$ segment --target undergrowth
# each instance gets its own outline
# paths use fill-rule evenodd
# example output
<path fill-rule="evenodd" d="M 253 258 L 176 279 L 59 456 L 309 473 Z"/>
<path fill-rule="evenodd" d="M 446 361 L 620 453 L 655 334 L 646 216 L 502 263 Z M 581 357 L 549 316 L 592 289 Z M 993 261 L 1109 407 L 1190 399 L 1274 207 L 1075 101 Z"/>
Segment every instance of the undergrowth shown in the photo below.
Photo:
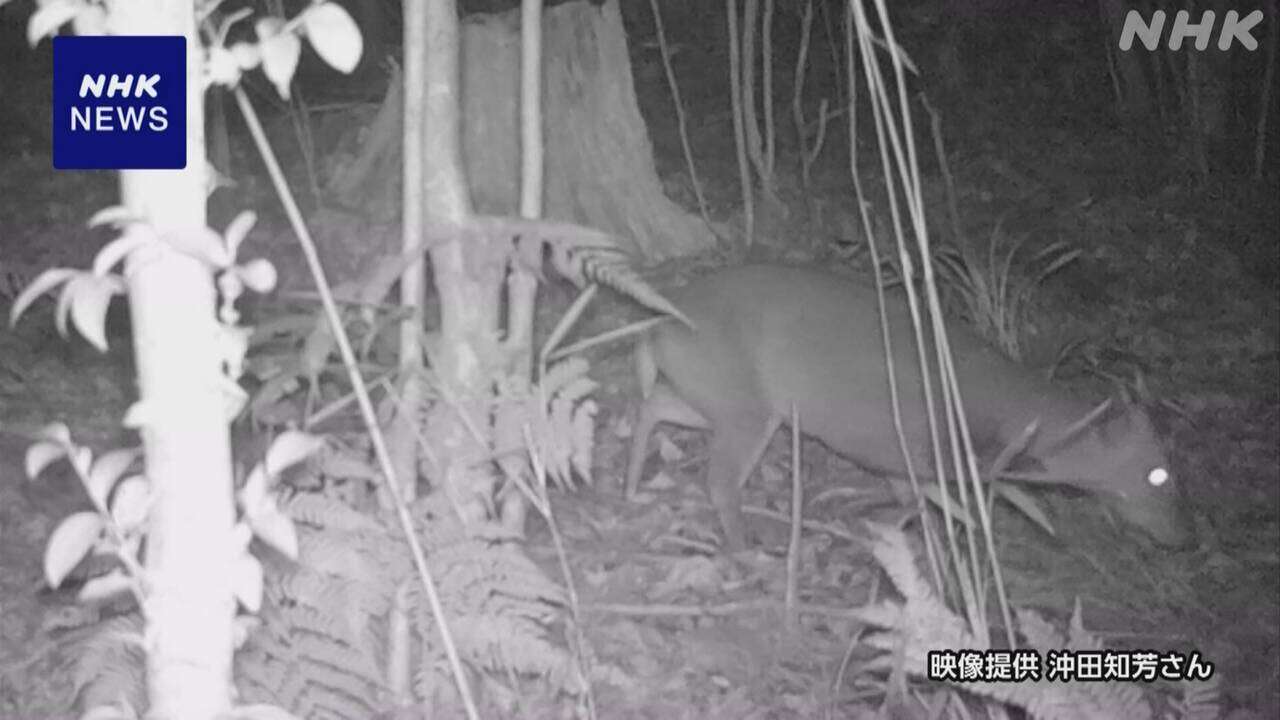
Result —
<path fill-rule="evenodd" d="M 262 607 L 235 660 L 235 683 L 242 703 L 271 703 L 308 719 L 371 718 L 398 706 L 430 708 L 433 717 L 447 717 L 461 708 L 439 635 L 393 514 L 360 512 L 327 490 L 341 488 L 343 478 L 314 476 L 341 464 L 321 459 L 307 470 L 313 476 L 293 479 L 292 485 L 325 489 L 320 492 L 297 492 L 280 503 L 298 530 L 299 551 L 297 563 L 265 550 L 262 554 L 267 568 Z M 517 540 L 494 523 L 481 523 L 463 528 L 442 493 L 415 500 L 410 508 L 460 654 L 488 717 L 521 716 L 530 709 L 577 702 L 585 690 L 585 678 L 563 638 L 567 619 L 565 591 L 526 556 Z M 77 697 L 102 703 L 123 694 L 142 706 L 144 674 L 140 618 L 135 614 L 104 621 L 76 652 Z M 397 692 L 387 684 L 392 637 L 407 637 L 414 665 L 413 686 Z"/>

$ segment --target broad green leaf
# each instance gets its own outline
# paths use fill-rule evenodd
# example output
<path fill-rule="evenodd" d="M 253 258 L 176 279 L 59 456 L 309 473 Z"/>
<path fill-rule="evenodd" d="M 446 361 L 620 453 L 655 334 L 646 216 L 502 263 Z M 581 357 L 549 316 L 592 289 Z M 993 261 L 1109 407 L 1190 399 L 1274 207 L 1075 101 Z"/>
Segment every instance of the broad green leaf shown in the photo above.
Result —
<path fill-rule="evenodd" d="M 94 348 L 104 353 L 108 350 L 105 331 L 106 314 L 112 297 L 124 291 L 123 281 L 119 277 L 113 276 L 96 277 L 90 275 L 81 277 L 85 282 L 80 283 L 73 295 L 70 310 L 72 319 L 77 329 Z"/>
<path fill-rule="evenodd" d="M 132 476 L 121 483 L 113 498 L 111 510 L 113 520 L 120 529 L 127 533 L 142 526 L 145 522 L 151 507 L 152 499 L 150 483 L 142 476 Z"/>
<path fill-rule="evenodd" d="M 101 277 L 107 275 L 112 269 L 134 251 L 155 241 L 155 234 L 149 230 L 134 226 L 123 233 L 100 250 L 95 257 L 92 269 L 93 275 Z"/>
<path fill-rule="evenodd" d="M 249 613 L 256 613 L 260 609 L 263 585 L 263 570 L 259 561 L 246 551 L 236 559 L 232 568 L 232 587 L 234 596 Z"/>
<path fill-rule="evenodd" d="M 278 507 L 273 501 L 259 508 L 259 512 L 251 514 L 249 519 L 255 536 L 263 542 L 272 547 L 291 560 L 298 560 L 298 541 L 296 529 L 291 519 L 279 511 Z"/>
<path fill-rule="evenodd" d="M 122 570 L 117 568 L 104 575 L 89 579 L 77 595 L 77 600 L 82 603 L 94 603 L 110 599 L 130 593 L 136 582 Z"/>
<path fill-rule="evenodd" d="M 301 43 L 297 36 L 290 32 L 282 32 L 284 25 L 279 18 L 262 18 L 256 24 L 257 34 L 260 39 L 260 47 L 263 71 L 275 87 L 282 98 L 288 100 L 290 96 L 290 86 L 300 57 Z"/>
<path fill-rule="evenodd" d="M 344 8 L 332 2 L 325 2 L 311 7 L 303 14 L 302 22 L 308 38 L 316 52 L 328 65 L 346 74 L 352 72 L 358 64 L 363 51 L 363 40 L 358 27 Z"/>
<path fill-rule="evenodd" d="M 256 222 L 256 213 L 246 210 L 237 215 L 228 226 L 224 234 L 224 241 L 228 254 L 233 260 L 238 255 L 239 249 L 243 241 Z"/>
<path fill-rule="evenodd" d="M 262 294 L 268 293 L 274 288 L 278 278 L 274 265 L 268 260 L 259 258 L 237 267 L 236 272 L 246 286 L 255 292 Z"/>
<path fill-rule="evenodd" d="M 51 588 L 58 588 L 69 572 L 77 566 L 88 554 L 98 541 L 105 527 L 100 516 L 93 512 L 83 511 L 74 514 L 64 519 L 51 536 L 44 556 L 44 571 L 46 581 Z"/>
<path fill-rule="evenodd" d="M 35 47 L 42 38 L 54 36 L 60 27 L 71 20 L 87 7 L 84 3 L 73 0 L 53 0 L 39 6 L 28 22 L 27 39 L 30 46 Z"/>
<path fill-rule="evenodd" d="M 104 506 L 109 495 L 119 479 L 142 454 L 139 448 L 129 448 L 110 451 L 102 455 L 93 465 L 89 473 L 87 481 L 87 489 L 91 497 L 97 505 Z"/>
<path fill-rule="evenodd" d="M 34 480 L 51 464 L 61 459 L 67 455 L 67 448 L 65 444 L 48 441 L 43 441 L 31 445 L 27 450 L 25 458 L 25 469 L 29 479 Z"/>
<path fill-rule="evenodd" d="M 33 301 L 48 291 L 70 280 L 83 271 L 65 268 L 53 268 L 44 271 L 22 291 L 15 300 L 10 313 L 10 326 L 12 327 Z"/>
<path fill-rule="evenodd" d="M 265 464 L 267 475 L 274 477 L 287 468 L 305 459 L 322 448 L 325 442 L 322 438 L 298 431 L 287 431 L 276 437 L 267 453 Z"/>

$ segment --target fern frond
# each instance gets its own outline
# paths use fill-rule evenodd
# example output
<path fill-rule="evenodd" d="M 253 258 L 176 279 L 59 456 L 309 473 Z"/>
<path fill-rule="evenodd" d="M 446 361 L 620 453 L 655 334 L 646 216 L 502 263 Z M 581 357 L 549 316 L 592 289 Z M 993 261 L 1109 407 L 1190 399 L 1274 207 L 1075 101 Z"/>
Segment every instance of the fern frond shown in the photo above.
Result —
<path fill-rule="evenodd" d="M 322 718 L 355 718 L 372 717 L 385 705 L 382 693 L 356 681 L 341 669 L 335 670 L 302 660 L 290 650 L 269 652 L 260 647 L 241 653 L 237 658 L 236 684 L 243 703 L 268 703 L 289 709 L 298 717 L 314 720 Z"/>
<path fill-rule="evenodd" d="M 263 611 L 263 631 L 254 635 L 245 651 L 239 655 L 237 663 L 237 684 L 243 696 L 259 702 L 270 702 L 290 709 L 300 717 L 370 717 L 382 706 L 386 691 L 385 674 L 377 659 L 384 643 L 372 642 L 366 628 L 369 618 L 342 617 L 342 608 L 329 615 L 307 602 L 292 606 L 274 604 Z"/>
<path fill-rule="evenodd" d="M 589 367 L 585 359 L 575 356 L 553 365 L 546 372 L 538 385 L 520 394 L 503 396 L 494 412 L 495 440 L 498 454 L 523 457 L 526 452 L 532 452 L 538 457 L 549 476 L 562 488 L 572 489 L 574 471 L 587 482 L 591 481 L 590 461 L 594 447 L 594 417 L 598 408 L 589 395 L 599 384 L 586 375 Z M 583 427 L 590 427 L 592 432 L 583 432 Z"/>
<path fill-rule="evenodd" d="M 1218 676 L 1211 676 L 1207 680 L 1198 682 L 1188 681 L 1183 681 L 1179 683 L 1182 696 L 1175 705 L 1176 717 L 1180 720 L 1217 720 L 1221 715 L 1221 709 L 1220 682 Z"/>
<path fill-rule="evenodd" d="M 549 639 L 549 629 L 563 623 L 566 599 L 564 589 L 553 582 L 514 543 L 494 543 L 470 540 L 439 549 L 429 560 L 442 591 L 441 601 L 445 608 L 460 654 L 475 669 L 503 676 L 538 678 L 564 692 L 575 694 L 582 692 L 572 654 Z M 416 609 L 420 621 L 429 627 L 432 622 L 424 599 L 415 587 L 410 592 L 409 601 Z M 440 653 L 433 629 L 426 641 L 424 652 L 428 658 Z M 420 678 L 424 687 L 435 687 L 436 678 L 428 676 Z"/>
<path fill-rule="evenodd" d="M 579 682 L 573 658 L 564 648 L 546 639 L 544 630 L 536 623 L 512 617 L 500 617 L 495 619 L 473 617 L 460 619 L 454 626 L 457 633 L 469 639 L 461 650 L 471 663 L 500 677 L 507 675 L 531 676 L 543 680 L 551 687 L 571 695 L 580 694 L 584 689 Z"/>
<path fill-rule="evenodd" d="M 560 275 L 581 287 L 594 282 L 616 290 L 654 311 L 675 316 L 687 325 L 692 326 L 688 319 L 639 276 L 634 267 L 630 254 L 626 252 L 618 239 L 606 233 L 569 223 L 550 221 L 522 221 L 520 236 L 521 251 L 516 254 L 525 260 L 534 273 L 541 269 L 543 246 L 549 247 L 552 264 Z M 505 228 L 513 227 L 511 222 L 504 219 L 496 222 Z"/>
<path fill-rule="evenodd" d="M 868 643 L 883 653 L 868 667 L 885 670 L 897 661 L 907 673 L 917 677 L 927 677 L 929 651 L 981 650 L 989 647 L 985 640 L 972 636 L 965 621 L 946 607 L 919 571 L 904 533 L 893 526 L 872 526 L 877 536 L 873 544 L 873 553 L 905 600 L 900 604 L 888 600 L 858 610 L 857 617 L 879 629 L 868 636 Z M 983 681 L 956 683 L 965 692 L 1023 708 L 1036 720 L 1105 720 L 1119 717 L 1149 720 L 1153 713 L 1139 685 L 1132 683 L 1063 683 L 1044 680 L 1035 682 L 1004 683 Z M 1020 629 L 1032 647 L 1042 652 L 1063 647 L 1062 636 L 1032 611 L 1018 611 Z M 1085 630 L 1077 609 L 1066 646 L 1073 650 L 1103 648 L 1100 641 Z"/>
<path fill-rule="evenodd" d="M 280 503 L 282 511 L 296 523 L 304 523 L 313 527 L 338 530 L 351 533 L 362 532 L 382 532 L 383 528 L 379 523 L 345 504 L 315 493 L 300 493 Z"/>
<path fill-rule="evenodd" d="M 87 709 L 102 705 L 114 705 L 122 696 L 136 709 L 146 708 L 146 689 L 145 682 L 146 658 L 141 642 L 144 622 L 137 612 L 109 619 L 99 624 L 73 651 L 75 658 L 72 675 L 73 695 L 79 708 Z"/>
<path fill-rule="evenodd" d="M 315 573 L 334 576 L 348 582 L 379 585 L 383 568 L 372 559 L 385 550 L 385 545 L 370 546 L 362 543 L 360 534 L 332 532 L 328 533 L 304 532 L 299 535 L 299 563 Z M 386 542 L 386 536 L 378 535 L 370 538 Z"/>
<path fill-rule="evenodd" d="M 383 704 L 386 692 L 387 619 L 396 590 L 412 570 L 406 545 L 389 527 L 390 517 L 369 517 L 314 495 L 298 495 L 282 505 L 299 523 L 299 561 L 273 567 L 265 587 L 261 629 L 251 637 L 239 661 L 237 681 L 244 697 L 277 704 L 305 718 L 372 717 Z M 572 653 L 553 641 L 552 630 L 564 627 L 566 593 L 523 553 L 522 549 L 498 523 L 461 524 L 444 493 L 432 493 L 419 498 L 411 507 L 416 531 L 424 538 L 430 567 L 467 670 L 482 679 L 474 686 L 513 687 L 512 680 L 536 680 L 541 687 L 576 695 L 583 691 Z M 415 682 L 420 701 L 445 715 L 458 704 L 421 586 L 410 583 L 407 602 L 418 623 L 414 630 L 421 650 Z M 551 376 L 557 388 L 572 397 L 583 391 L 584 368 L 569 365 Z M 530 689 L 520 685 L 520 697 Z"/>
<path fill-rule="evenodd" d="M 1031 610 L 1020 608 L 1014 608 L 1015 615 L 1021 634 L 1029 647 L 1043 654 L 1051 650 L 1064 647 L 1067 642 L 1066 637 L 1038 613 Z"/>

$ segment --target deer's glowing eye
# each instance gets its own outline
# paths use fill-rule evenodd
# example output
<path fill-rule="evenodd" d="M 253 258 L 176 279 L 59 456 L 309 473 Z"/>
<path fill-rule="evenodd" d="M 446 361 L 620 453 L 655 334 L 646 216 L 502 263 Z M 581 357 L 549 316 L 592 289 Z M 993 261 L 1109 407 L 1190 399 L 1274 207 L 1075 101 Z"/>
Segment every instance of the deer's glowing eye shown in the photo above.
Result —
<path fill-rule="evenodd" d="M 1164 467 L 1157 467 L 1149 470 L 1147 477 L 1147 482 L 1153 487 L 1160 487 L 1168 482 L 1171 478 L 1170 473 Z"/>

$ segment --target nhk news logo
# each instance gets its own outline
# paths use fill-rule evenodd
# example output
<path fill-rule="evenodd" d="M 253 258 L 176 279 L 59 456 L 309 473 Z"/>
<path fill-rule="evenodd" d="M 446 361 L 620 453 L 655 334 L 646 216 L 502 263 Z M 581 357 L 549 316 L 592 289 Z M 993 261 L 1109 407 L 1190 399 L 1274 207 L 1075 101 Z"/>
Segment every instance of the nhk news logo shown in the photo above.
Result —
<path fill-rule="evenodd" d="M 53 38 L 53 164 L 56 169 L 181 169 L 186 167 L 186 39 L 180 36 L 111 36 L 77 37 L 61 36 Z"/>

